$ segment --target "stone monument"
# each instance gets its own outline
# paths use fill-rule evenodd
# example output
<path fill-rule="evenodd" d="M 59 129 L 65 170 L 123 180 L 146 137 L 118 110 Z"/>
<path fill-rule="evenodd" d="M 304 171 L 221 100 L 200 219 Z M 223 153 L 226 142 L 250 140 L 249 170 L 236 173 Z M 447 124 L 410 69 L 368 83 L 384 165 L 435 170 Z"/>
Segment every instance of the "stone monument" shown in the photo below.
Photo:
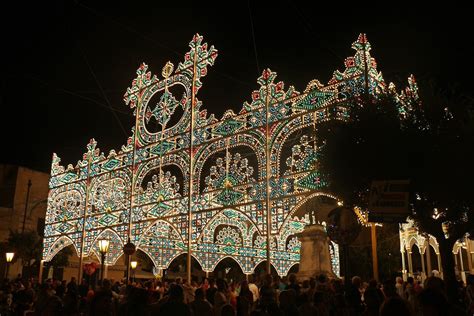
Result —
<path fill-rule="evenodd" d="M 319 274 L 323 273 L 329 276 L 334 276 L 332 268 L 329 246 L 329 239 L 326 233 L 324 226 L 320 224 L 311 224 L 306 226 L 302 233 L 296 234 L 301 243 L 299 272 L 297 274 L 298 280 L 303 280 L 318 276 Z"/>

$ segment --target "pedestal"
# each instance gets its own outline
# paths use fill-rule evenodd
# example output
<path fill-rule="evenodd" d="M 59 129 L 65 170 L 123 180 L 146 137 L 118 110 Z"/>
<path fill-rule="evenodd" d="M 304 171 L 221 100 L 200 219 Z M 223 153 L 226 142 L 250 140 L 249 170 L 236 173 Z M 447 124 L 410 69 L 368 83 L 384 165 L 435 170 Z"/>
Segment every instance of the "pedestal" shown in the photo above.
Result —
<path fill-rule="evenodd" d="M 334 276 L 332 269 L 329 247 L 329 240 L 323 226 L 318 224 L 307 225 L 302 233 L 296 234 L 301 243 L 299 272 L 298 272 L 297 276 L 299 280 L 303 280 L 318 276 L 319 274 L 323 273 L 329 276 Z"/>

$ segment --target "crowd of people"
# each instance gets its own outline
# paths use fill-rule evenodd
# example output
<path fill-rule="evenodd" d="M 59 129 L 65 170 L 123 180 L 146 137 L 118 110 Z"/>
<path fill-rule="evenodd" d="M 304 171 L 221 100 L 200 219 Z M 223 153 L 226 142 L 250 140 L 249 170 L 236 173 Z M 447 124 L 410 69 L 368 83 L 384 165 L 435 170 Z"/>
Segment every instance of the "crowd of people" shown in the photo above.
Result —
<path fill-rule="evenodd" d="M 49 279 L 40 284 L 31 280 L 23 280 L 20 276 L 13 280 L 5 280 L 0 290 L 0 315 L 164 315 L 225 316 L 229 315 L 256 316 L 265 315 L 288 316 L 377 315 L 474 315 L 474 276 L 468 276 L 467 286 L 460 286 L 455 296 L 455 301 L 450 300 L 443 280 L 434 276 L 427 278 L 423 284 L 410 278 L 403 282 L 401 277 L 379 283 L 374 280 L 365 283 L 358 277 L 353 277 L 349 287 L 345 287 L 342 280 L 322 275 L 300 282 L 293 273 L 287 278 L 280 279 L 267 275 L 257 280 L 244 280 L 240 282 L 227 282 L 223 279 L 203 279 L 200 284 L 194 281 L 189 283 L 179 278 L 172 280 L 154 280 L 125 283 L 104 279 L 98 287 L 88 284 L 84 279 L 79 285 L 73 277 L 69 282 Z"/>

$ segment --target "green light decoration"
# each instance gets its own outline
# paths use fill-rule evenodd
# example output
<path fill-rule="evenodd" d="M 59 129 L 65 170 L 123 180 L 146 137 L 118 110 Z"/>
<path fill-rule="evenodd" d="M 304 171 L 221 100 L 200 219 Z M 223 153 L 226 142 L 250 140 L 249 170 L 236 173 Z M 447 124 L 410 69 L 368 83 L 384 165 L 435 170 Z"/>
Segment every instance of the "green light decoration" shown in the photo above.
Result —
<path fill-rule="evenodd" d="M 124 101 L 131 108 L 136 119 L 132 134 L 118 153 L 112 150 L 107 156 L 99 150 L 93 138 L 87 146 L 87 151 L 76 165 L 61 166 L 59 156 L 53 154 L 44 239 L 43 260 L 49 261 L 64 247 L 72 245 L 78 255 L 100 257 L 97 247 L 97 240 L 106 238 L 111 242 L 106 264 L 114 264 L 122 254 L 122 248 L 129 240 L 150 257 L 156 269 L 166 269 L 177 256 L 189 252 L 200 264 L 204 271 L 212 271 L 223 258 L 232 257 L 246 273 L 252 273 L 257 265 L 268 257 L 279 275 L 286 275 L 292 266 L 299 263 L 300 243 L 295 236 L 309 223 L 308 217 L 295 217 L 296 210 L 316 193 L 337 199 L 327 191 L 327 179 L 318 169 L 318 149 L 308 127 L 331 119 L 346 120 L 348 112 L 344 101 L 365 91 L 367 81 L 370 94 L 376 95 L 386 90 L 386 85 L 374 59 L 370 55 L 371 46 L 363 33 L 353 45 L 355 56 L 346 58 L 344 72 L 336 71 L 327 86 L 312 80 L 302 93 L 277 81 L 277 74 L 266 68 L 257 80 L 257 87 L 238 113 L 228 110 L 220 120 L 201 109 L 203 103 L 196 98 L 209 68 L 217 59 L 217 50 L 203 42 L 202 36 L 196 34 L 189 45 L 190 49 L 175 71 L 172 63 L 168 62 L 163 69 L 161 78 L 150 73 L 146 64 L 141 64 L 131 85 L 125 92 Z M 399 94 L 391 83 L 389 89 L 400 105 L 401 115 L 410 111 L 418 97 L 415 79 L 410 76 L 409 87 Z M 333 245 L 331 252 L 334 271 L 338 272 L 338 249 Z M 158 132 L 150 132 L 152 126 L 161 125 Z M 270 254 L 265 247 L 270 239 Z M 175 119 L 178 111 L 183 115 Z M 170 121 L 178 122 L 168 127 Z"/>

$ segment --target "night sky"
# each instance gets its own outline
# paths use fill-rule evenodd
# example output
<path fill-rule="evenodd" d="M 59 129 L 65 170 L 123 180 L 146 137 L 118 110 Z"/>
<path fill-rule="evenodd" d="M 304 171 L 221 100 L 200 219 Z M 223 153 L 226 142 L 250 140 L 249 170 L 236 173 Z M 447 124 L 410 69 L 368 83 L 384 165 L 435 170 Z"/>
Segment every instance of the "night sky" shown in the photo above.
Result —
<path fill-rule="evenodd" d="M 278 73 L 278 79 L 302 92 L 310 80 L 317 79 L 326 84 L 335 69 L 344 70 L 343 59 L 354 54 L 351 45 L 362 31 L 367 33 L 375 57 L 386 81 L 395 81 L 399 89 L 406 84 L 406 78 L 411 72 L 420 80 L 429 78 L 446 87 L 455 85 L 472 97 L 469 76 L 473 71 L 472 22 L 468 16 L 470 11 L 463 7 L 414 8 L 410 5 L 394 2 L 389 10 L 384 6 L 357 9 L 358 1 L 345 5 L 338 2 L 332 7 L 310 7 L 303 1 L 290 0 L 269 2 L 264 6 L 261 1 L 250 3 L 254 34 L 252 30 L 248 0 L 214 7 L 205 7 L 206 1 L 185 7 L 184 2 L 168 1 L 168 7 L 160 1 L 145 3 L 140 1 L 116 2 L 90 2 L 65 0 L 56 2 L 37 1 L 33 4 L 21 3 L 1 10 L 2 35 L 1 118 L 2 145 L 0 163 L 16 164 L 49 172 L 52 152 L 56 152 L 62 159 L 62 164 L 75 163 L 81 158 L 88 140 L 93 137 L 98 141 L 98 146 L 107 154 L 110 149 L 119 149 L 131 132 L 133 121 L 130 110 L 121 99 L 141 62 L 147 63 L 151 72 L 160 76 L 162 67 L 169 60 L 176 65 L 182 60 L 194 33 L 204 35 L 204 41 L 218 49 L 219 55 L 214 66 L 209 68 L 198 96 L 204 108 L 220 117 L 228 107 L 238 111 L 257 86 L 258 69 L 270 68 Z M 255 37 L 257 59 L 255 55 L 252 33 Z"/>

